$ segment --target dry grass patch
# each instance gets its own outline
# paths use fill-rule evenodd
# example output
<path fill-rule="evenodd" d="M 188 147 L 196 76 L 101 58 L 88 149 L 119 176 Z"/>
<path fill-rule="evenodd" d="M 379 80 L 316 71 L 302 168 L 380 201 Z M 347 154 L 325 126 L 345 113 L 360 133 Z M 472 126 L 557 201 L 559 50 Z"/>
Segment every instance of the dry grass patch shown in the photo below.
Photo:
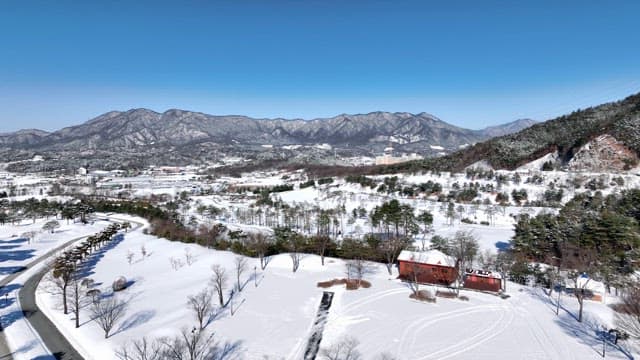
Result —
<path fill-rule="evenodd" d="M 430 291 L 422 290 L 421 290 L 416 293 L 412 293 L 409 297 L 416 300 L 421 301 L 433 303 L 437 302 L 436 301 L 436 299 Z"/>
<path fill-rule="evenodd" d="M 371 283 L 365 280 L 361 280 L 349 279 L 341 278 L 343 279 L 335 279 L 327 281 L 319 282 L 317 283 L 317 287 L 323 288 L 327 288 L 338 285 L 346 285 L 346 290 L 356 290 L 360 288 L 367 288 L 371 287 Z"/>

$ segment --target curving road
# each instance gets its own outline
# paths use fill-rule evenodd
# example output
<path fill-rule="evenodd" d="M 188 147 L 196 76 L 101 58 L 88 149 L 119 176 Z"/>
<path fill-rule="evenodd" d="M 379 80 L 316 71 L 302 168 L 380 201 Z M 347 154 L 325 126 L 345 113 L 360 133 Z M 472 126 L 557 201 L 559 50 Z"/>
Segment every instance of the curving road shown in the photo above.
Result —
<path fill-rule="evenodd" d="M 82 360 L 83 358 L 73 347 L 59 331 L 53 323 L 41 312 L 36 303 L 35 294 L 36 289 L 43 276 L 48 272 L 46 267 L 41 270 L 29 278 L 19 290 L 18 295 L 24 316 L 35 330 L 36 330 L 47 347 L 56 359 L 71 360 Z M 87 237 L 82 237 L 74 238 L 51 250 L 39 258 L 27 264 L 25 268 L 7 277 L 0 282 L 0 286 L 5 286 L 15 279 L 26 270 L 47 260 L 63 249 L 74 243 Z M 0 330 L 0 360 L 13 360 L 12 352 L 7 345 L 3 330 Z M 132 231 L 142 226 L 143 224 L 129 220 L 110 218 L 119 221 L 128 221 L 136 226 L 130 230 Z"/>

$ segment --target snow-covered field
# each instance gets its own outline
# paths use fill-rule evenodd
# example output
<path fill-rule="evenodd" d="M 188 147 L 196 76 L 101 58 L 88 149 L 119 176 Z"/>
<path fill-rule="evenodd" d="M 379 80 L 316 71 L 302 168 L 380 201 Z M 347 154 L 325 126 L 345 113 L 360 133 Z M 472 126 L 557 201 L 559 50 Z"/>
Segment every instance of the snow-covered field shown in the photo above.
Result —
<path fill-rule="evenodd" d="M 13 273 L 18 271 L 29 263 L 37 259 L 48 251 L 72 239 L 93 234 L 98 232 L 107 226 L 109 222 L 98 219 L 92 223 L 84 225 L 80 223 L 67 223 L 67 221 L 59 221 L 60 227 L 53 233 L 42 230 L 43 225 L 48 221 L 44 219 L 38 219 L 35 223 L 30 220 L 25 220 L 18 224 L 7 224 L 0 227 L 0 247 L 2 250 L 2 255 L 0 258 L 0 280 Z M 29 232 L 36 232 L 35 238 L 30 239 L 25 238 L 20 235 Z"/>
<path fill-rule="evenodd" d="M 335 292 L 321 346 L 325 347 L 347 335 L 355 337 L 360 343 L 358 349 L 366 359 L 372 359 L 384 352 L 401 359 L 601 359 L 601 342 L 597 336 L 602 326 L 611 326 L 612 311 L 601 303 L 589 302 L 585 305 L 586 321 L 580 325 L 572 316 L 578 303 L 573 298 L 563 297 L 560 317 L 555 316 L 555 306 L 540 289 L 525 287 L 509 283 L 507 289 L 512 298 L 504 300 L 493 295 L 463 290 L 469 301 L 439 298 L 435 304 L 419 302 L 409 299 L 410 290 L 393 275 L 389 276 L 383 265 L 373 265 L 373 272 L 365 278 L 372 283 L 372 288 L 348 291 L 339 286 L 327 290 Z M 123 276 L 132 281 L 131 287 L 115 296 L 127 302 L 128 311 L 109 339 L 105 340 L 101 329 L 89 318 L 88 308 L 81 311 L 81 328 L 75 330 L 72 315 L 62 315 L 59 298 L 39 289 L 38 303 L 88 359 L 114 359 L 114 350 L 128 341 L 145 336 L 149 338 L 174 335 L 182 328 L 191 329 L 197 322 L 187 306 L 187 296 L 195 294 L 206 287 L 212 274 L 211 265 L 218 264 L 224 266 L 229 276 L 228 289 L 235 283 L 234 254 L 160 239 L 145 234 L 139 229 L 125 235 L 123 240 L 114 244 L 94 262 L 89 261 L 90 276 L 107 294 L 110 285 L 117 276 Z M 344 261 L 330 258 L 323 268 L 317 256 L 309 255 L 303 258 L 300 269 L 294 274 L 291 270 L 291 259 L 285 254 L 274 257 L 265 271 L 257 270 L 257 279 L 252 278 L 257 260 L 249 259 L 249 269 L 242 277 L 243 291 L 235 295 L 232 301 L 235 313 L 231 316 L 230 305 L 223 309 L 216 306 L 216 316 L 207 328 L 215 332 L 218 345 L 228 344 L 234 349 L 228 358 L 243 359 L 302 359 L 323 290 L 315 286 L 317 282 L 345 276 Z M 608 348 L 607 357 L 628 359 L 619 349 Z M 182 260 L 183 266 L 174 270 L 170 262 L 171 257 Z M 186 248 L 196 260 L 188 266 L 185 256 Z M 135 253 L 131 266 L 127 260 L 127 252 Z M 142 259 L 141 246 L 146 248 L 147 256 Z"/>
<path fill-rule="evenodd" d="M 12 225 L 6 224 L 0 228 L 0 246 L 2 250 L 0 254 L 0 280 L 4 280 L 12 274 L 26 268 L 30 264 L 40 259 L 48 252 L 72 240 L 96 233 L 108 226 L 110 222 L 98 219 L 89 224 L 60 222 L 61 226 L 53 233 L 45 231 L 40 231 L 46 220 L 40 219 L 35 222 L 25 221 Z M 3 333 L 10 348 L 15 351 L 14 359 L 31 359 L 49 354 L 38 335 L 25 318 L 18 300 L 18 293 L 27 279 L 41 269 L 46 264 L 42 262 L 25 271 L 2 288 L 0 294 L 0 318 L 4 328 Z M 37 232 L 36 236 L 29 241 L 19 236 L 24 232 Z"/>

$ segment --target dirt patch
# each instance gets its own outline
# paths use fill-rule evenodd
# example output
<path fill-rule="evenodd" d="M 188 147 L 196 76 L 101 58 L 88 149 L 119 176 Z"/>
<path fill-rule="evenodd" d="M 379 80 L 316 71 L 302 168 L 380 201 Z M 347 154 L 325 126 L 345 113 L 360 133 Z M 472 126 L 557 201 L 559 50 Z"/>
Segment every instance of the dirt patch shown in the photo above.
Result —
<path fill-rule="evenodd" d="M 457 294 L 455 292 L 449 291 L 442 291 L 438 290 L 436 293 L 436 296 L 439 297 L 451 299 L 457 298 Z"/>
<path fill-rule="evenodd" d="M 341 278 L 343 279 L 335 279 L 327 281 L 317 283 L 317 287 L 323 288 L 327 288 L 338 285 L 345 285 L 347 290 L 356 290 L 359 288 L 367 288 L 371 287 L 371 283 L 365 280 L 361 280 L 349 279 Z"/>

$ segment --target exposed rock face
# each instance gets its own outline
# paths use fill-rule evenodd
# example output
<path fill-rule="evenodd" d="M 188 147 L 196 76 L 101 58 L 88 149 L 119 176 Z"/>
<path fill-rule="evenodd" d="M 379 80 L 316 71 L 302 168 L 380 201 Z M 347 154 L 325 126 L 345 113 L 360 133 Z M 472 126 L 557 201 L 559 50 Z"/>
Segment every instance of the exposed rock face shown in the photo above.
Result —
<path fill-rule="evenodd" d="M 568 169 L 576 171 L 605 172 L 617 172 L 627 170 L 635 166 L 638 162 L 638 155 L 633 151 L 610 135 L 606 134 L 600 136 L 581 147 L 575 154 L 568 164 Z"/>

